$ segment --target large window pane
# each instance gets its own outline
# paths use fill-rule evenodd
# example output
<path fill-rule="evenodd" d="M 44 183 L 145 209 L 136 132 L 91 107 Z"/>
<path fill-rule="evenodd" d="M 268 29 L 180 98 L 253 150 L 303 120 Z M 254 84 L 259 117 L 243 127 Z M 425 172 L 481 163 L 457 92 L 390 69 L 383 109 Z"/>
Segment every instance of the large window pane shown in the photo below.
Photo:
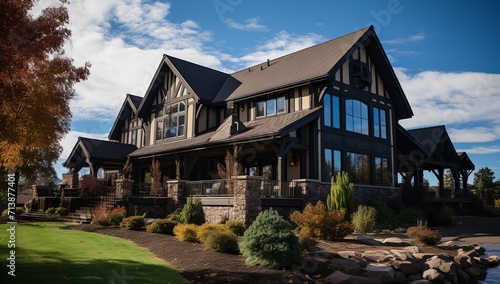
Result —
<path fill-rule="evenodd" d="M 370 134 L 369 133 L 368 107 L 368 106 L 360 101 L 356 100 L 346 100 L 346 130 L 366 135 Z"/>
<path fill-rule="evenodd" d="M 285 97 L 279 97 L 281 98 L 277 98 L 276 102 L 277 106 L 277 113 L 284 113 L 285 111 Z"/>
<path fill-rule="evenodd" d="M 325 160 L 323 168 L 324 172 L 324 181 L 330 181 L 333 173 L 333 167 L 332 154 L 332 150 L 330 149 L 325 149 L 324 154 L 324 158 Z"/>
<path fill-rule="evenodd" d="M 388 158 L 376 157 L 375 158 L 375 168 L 376 180 L 376 184 L 379 185 L 389 186 L 390 184 L 389 176 L 390 172 L 388 165 Z"/>
<path fill-rule="evenodd" d="M 374 136 L 377 137 L 385 139 L 387 138 L 386 117 L 386 111 L 382 109 L 376 108 L 374 108 L 373 115 L 374 132 Z"/>
<path fill-rule="evenodd" d="M 266 103 L 266 115 L 272 115 L 276 114 L 276 100 L 267 100 Z"/>
<path fill-rule="evenodd" d="M 380 110 L 380 137 L 386 139 L 387 137 L 386 119 L 386 111 L 384 110 Z"/>
<path fill-rule="evenodd" d="M 332 126 L 332 121 L 331 123 L 332 117 L 331 98 L 332 97 L 328 94 L 325 94 L 324 101 L 324 125 L 330 127 Z"/>
<path fill-rule="evenodd" d="M 340 98 L 337 96 L 332 96 L 332 100 L 333 108 L 332 106 L 333 118 L 333 124 L 332 124 L 334 128 L 340 128 Z"/>
<path fill-rule="evenodd" d="M 156 133 L 156 140 L 160 140 L 163 139 L 163 122 L 162 120 L 158 120 L 157 122 Z"/>
<path fill-rule="evenodd" d="M 347 171 L 351 180 L 353 183 L 370 184 L 370 178 L 371 174 L 370 167 L 370 160 L 368 155 L 353 153 L 348 152 L 346 156 L 346 161 Z"/>
<path fill-rule="evenodd" d="M 265 103 L 263 100 L 262 102 L 258 102 L 257 105 L 257 117 L 260 117 L 265 116 Z"/>

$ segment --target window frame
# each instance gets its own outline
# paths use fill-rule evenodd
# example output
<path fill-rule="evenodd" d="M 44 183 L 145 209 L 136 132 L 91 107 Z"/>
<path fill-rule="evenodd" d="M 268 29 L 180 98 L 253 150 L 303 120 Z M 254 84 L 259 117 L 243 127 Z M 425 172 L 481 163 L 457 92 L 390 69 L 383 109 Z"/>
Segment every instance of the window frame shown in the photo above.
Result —
<path fill-rule="evenodd" d="M 356 99 L 345 99 L 345 115 L 344 113 L 345 120 L 345 130 L 351 132 L 360 134 L 368 136 L 370 135 L 370 126 L 369 109 L 369 105 L 360 100 Z"/>
<path fill-rule="evenodd" d="M 286 107 L 287 109 L 286 102 L 286 96 L 279 96 L 281 97 L 272 98 L 264 100 L 258 101 L 255 104 L 256 109 L 255 116 L 257 118 L 262 118 L 264 117 L 278 115 L 286 113 Z M 283 108 L 281 111 L 278 107 L 280 103 L 277 103 L 282 100 Z M 271 111 L 270 107 L 272 103 L 272 111 Z"/>
<path fill-rule="evenodd" d="M 163 112 L 163 116 L 157 119 L 156 128 L 156 141 L 159 141 L 185 137 L 186 133 L 185 132 L 186 119 L 187 111 L 187 104 L 185 100 L 182 100 L 165 106 Z M 172 129 L 175 129 L 175 135 L 173 135 Z M 180 124 L 181 119 L 184 121 Z"/>

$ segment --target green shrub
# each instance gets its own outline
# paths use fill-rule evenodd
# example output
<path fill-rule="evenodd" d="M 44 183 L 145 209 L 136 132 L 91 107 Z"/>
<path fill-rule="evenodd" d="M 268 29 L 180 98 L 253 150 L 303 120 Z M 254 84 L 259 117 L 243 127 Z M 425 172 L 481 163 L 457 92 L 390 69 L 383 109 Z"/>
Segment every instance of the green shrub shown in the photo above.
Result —
<path fill-rule="evenodd" d="M 62 216 L 64 216 L 68 215 L 68 212 L 67 208 L 63 207 L 58 207 L 55 212 L 55 214 Z"/>
<path fill-rule="evenodd" d="M 24 208 L 22 207 L 17 207 L 16 206 L 15 211 L 16 216 L 22 213 L 24 213 Z M 9 211 L 10 210 L 6 209 L 2 211 L 2 216 L 7 216 Z"/>
<path fill-rule="evenodd" d="M 141 216 L 132 216 L 124 218 L 120 224 L 120 228 L 123 228 L 131 230 L 141 230 L 144 228 L 145 224 L 144 218 Z"/>
<path fill-rule="evenodd" d="M 146 232 L 157 233 L 173 235 L 173 231 L 174 227 L 178 224 L 178 222 L 166 219 L 159 219 L 161 220 L 157 220 L 146 226 Z"/>
<path fill-rule="evenodd" d="M 347 173 L 342 171 L 337 174 L 336 178 L 332 177 L 330 193 L 327 197 L 327 207 L 329 211 L 345 209 L 346 213 L 345 218 L 349 218 L 354 211 L 354 185 L 349 181 L 349 177 Z"/>
<path fill-rule="evenodd" d="M 92 224 L 96 224 L 104 227 L 108 227 L 112 225 L 112 223 L 110 219 L 108 218 L 102 218 L 100 219 L 94 219 L 92 220 Z"/>
<path fill-rule="evenodd" d="M 48 215 L 55 215 L 57 210 L 57 209 L 53 207 L 51 207 L 49 208 L 44 212 Z"/>
<path fill-rule="evenodd" d="M 209 233 L 204 242 L 205 247 L 214 251 L 223 253 L 232 254 L 238 254 L 239 252 L 238 241 L 237 236 L 233 233 L 229 231 L 225 230 L 221 231 L 222 230 L 216 230 Z"/>
<path fill-rule="evenodd" d="M 247 264 L 252 265 L 276 268 L 288 268 L 294 265 L 300 265 L 302 262 L 301 250 L 297 236 L 293 233 L 291 224 L 280 216 L 277 211 L 271 209 L 260 212 L 256 219 L 245 232 L 243 239 L 239 246 L 241 252 L 246 259 Z"/>
<path fill-rule="evenodd" d="M 180 214 L 182 210 L 179 208 L 177 208 L 174 212 L 168 215 L 166 219 L 173 221 L 177 221 L 178 223 L 181 222 L 180 219 Z"/>
<path fill-rule="evenodd" d="M 373 207 L 365 205 L 359 205 L 357 210 L 352 216 L 352 223 L 354 226 L 354 231 L 357 233 L 370 233 L 375 231 L 377 227 L 377 219 L 376 221 L 377 214 L 377 210 Z"/>
<path fill-rule="evenodd" d="M 437 232 L 432 230 L 425 226 L 412 226 L 407 229 L 407 235 L 410 237 L 428 245 L 436 245 L 441 240 L 442 236 Z"/>
<path fill-rule="evenodd" d="M 204 223 L 205 223 L 205 216 L 202 205 L 201 200 L 197 199 L 188 198 L 187 202 L 180 213 L 180 222 L 187 224 L 193 224 L 200 225 Z"/>
<path fill-rule="evenodd" d="M 392 229 L 394 226 L 394 215 L 395 215 L 391 208 L 387 205 L 387 203 L 379 198 L 376 198 L 370 202 L 370 205 L 377 211 L 376 220 L 379 229 Z"/>
<path fill-rule="evenodd" d="M 494 205 L 497 210 L 500 210 L 500 199 L 496 199 L 494 202 Z"/>
<path fill-rule="evenodd" d="M 197 238 L 200 242 L 204 243 L 207 238 L 212 234 L 216 232 L 229 232 L 229 231 L 224 225 L 220 224 L 203 224 L 197 228 Z"/>
<path fill-rule="evenodd" d="M 297 225 L 297 229 L 301 236 L 307 238 L 314 238 L 338 240 L 343 239 L 354 231 L 354 226 L 345 220 L 345 210 L 340 210 L 328 211 L 325 205 L 319 200 L 316 205 L 309 204 L 304 208 L 303 212 L 295 211 L 290 215 L 290 220 Z"/>
<path fill-rule="evenodd" d="M 194 224 L 178 224 L 178 225 L 174 227 L 173 232 L 177 239 L 181 241 L 198 242 L 199 242 L 197 235 L 198 226 Z"/>
<path fill-rule="evenodd" d="M 454 225 L 455 223 L 455 214 L 453 209 L 449 206 L 443 206 L 439 211 L 438 220 L 438 225 L 443 226 L 449 227 Z"/>
<path fill-rule="evenodd" d="M 243 236 L 244 233 L 246 229 L 245 224 L 244 226 L 243 222 L 235 220 L 228 220 L 224 225 L 225 227 L 238 236 Z"/>

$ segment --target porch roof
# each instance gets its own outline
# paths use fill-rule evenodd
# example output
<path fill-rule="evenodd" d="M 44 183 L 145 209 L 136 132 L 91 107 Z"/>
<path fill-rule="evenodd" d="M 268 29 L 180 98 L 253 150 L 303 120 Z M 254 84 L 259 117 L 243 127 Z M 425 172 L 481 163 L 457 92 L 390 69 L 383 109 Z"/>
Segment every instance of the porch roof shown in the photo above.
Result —
<path fill-rule="evenodd" d="M 229 145 L 236 143 L 242 143 L 254 141 L 272 139 L 276 137 L 282 137 L 316 119 L 321 115 L 322 107 L 300 111 L 281 115 L 263 118 L 248 122 L 243 123 L 246 129 L 227 138 L 210 140 L 216 134 L 219 129 L 202 134 L 192 138 L 172 141 L 144 147 L 133 152 L 128 156 L 135 157 L 146 157 L 175 152 L 176 153 L 188 151 L 198 150 Z"/>
<path fill-rule="evenodd" d="M 429 170 L 436 169 L 440 167 L 448 168 L 452 168 L 464 170 L 474 169 L 474 165 L 465 152 L 457 153 L 444 125 L 407 130 L 398 125 L 397 130 L 397 143 L 398 153 L 401 159 L 407 160 L 414 163 L 417 162 L 421 163 L 422 169 Z"/>
<path fill-rule="evenodd" d="M 122 166 L 125 161 L 128 154 L 138 148 L 134 145 L 111 141 L 102 140 L 82 137 L 79 137 L 77 142 L 67 159 L 63 164 L 66 168 L 74 168 L 78 172 L 82 167 L 96 165 L 100 166 L 118 168 L 122 167 Z"/>

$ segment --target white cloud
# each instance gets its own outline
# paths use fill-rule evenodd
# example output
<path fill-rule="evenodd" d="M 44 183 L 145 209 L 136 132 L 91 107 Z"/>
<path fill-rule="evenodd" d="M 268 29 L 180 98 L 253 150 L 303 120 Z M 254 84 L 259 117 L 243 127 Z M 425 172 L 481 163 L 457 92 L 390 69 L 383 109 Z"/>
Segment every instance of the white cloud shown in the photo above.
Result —
<path fill-rule="evenodd" d="M 386 40 L 382 42 L 385 44 L 394 45 L 408 44 L 409 43 L 418 42 L 424 40 L 426 37 L 425 33 L 421 32 L 420 33 L 406 37 L 401 37 L 390 40 Z"/>
<path fill-rule="evenodd" d="M 472 147 L 468 149 L 464 149 L 456 150 L 459 152 L 467 152 L 467 154 L 495 154 L 500 153 L 500 146 L 478 146 L 476 147 Z"/>
<path fill-rule="evenodd" d="M 495 139 L 500 139 L 500 135 L 494 133 L 493 129 L 485 127 L 474 127 L 472 128 L 462 128 L 464 129 L 449 128 L 447 131 L 450 136 L 451 140 L 455 143 L 468 143 L 489 142 L 497 140 Z"/>
<path fill-rule="evenodd" d="M 231 28 L 242 30 L 251 31 L 263 31 L 267 30 L 266 26 L 259 24 L 259 19 L 257 18 L 253 18 L 247 19 L 245 24 L 238 23 L 233 20 L 229 18 L 228 17 L 225 21 L 226 24 Z"/>
<path fill-rule="evenodd" d="M 497 129 L 500 125 L 500 114 L 497 103 L 500 99 L 500 74 L 492 74 L 472 72 L 449 73 L 433 71 L 427 71 L 411 75 L 408 69 L 394 68 L 414 113 L 414 117 L 400 122 L 406 127 L 414 127 L 445 124 L 462 130 L 466 124 L 475 123 L 482 123 L 485 128 Z M 498 134 L 499 130 L 490 132 Z"/>

